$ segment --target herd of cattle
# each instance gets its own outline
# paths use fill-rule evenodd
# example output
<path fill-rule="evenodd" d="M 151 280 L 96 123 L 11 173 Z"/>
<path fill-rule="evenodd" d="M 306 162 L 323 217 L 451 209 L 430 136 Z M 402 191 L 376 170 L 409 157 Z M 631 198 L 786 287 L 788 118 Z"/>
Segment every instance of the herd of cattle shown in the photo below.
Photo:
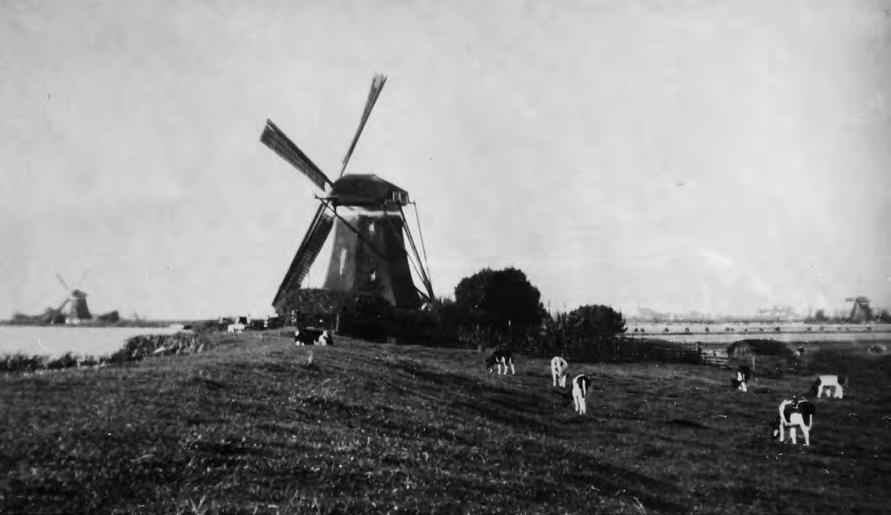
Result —
<path fill-rule="evenodd" d="M 810 446 L 810 430 L 813 425 L 815 405 L 802 396 L 792 400 L 784 399 L 779 405 L 777 419 L 772 423 L 773 437 L 782 442 L 786 441 L 786 431 L 788 431 L 792 444 L 797 444 L 797 431 L 800 430 L 803 436 L 805 446 Z M 819 375 L 812 386 L 811 391 L 818 399 L 825 393 L 829 398 L 843 399 L 843 385 L 847 383 L 845 376 L 829 375 Z M 571 386 L 574 409 L 578 415 L 586 415 L 586 401 L 592 378 L 584 373 L 572 377 Z M 515 374 L 512 353 L 505 349 L 496 349 L 485 361 L 486 368 L 490 374 L 497 368 L 497 374 L 506 375 L 509 368 Z M 562 356 L 554 356 L 551 361 L 553 387 L 565 388 L 568 375 L 568 363 Z M 748 392 L 748 383 L 752 376 L 751 369 L 744 365 L 738 367 L 735 375 L 731 380 L 731 386 L 743 392 Z"/>
<path fill-rule="evenodd" d="M 806 446 L 810 445 L 810 430 L 813 424 L 815 412 L 815 405 L 802 396 L 790 400 L 785 398 L 779 405 L 777 419 L 772 423 L 773 437 L 785 443 L 787 429 L 792 443 L 797 445 L 797 431 L 801 431 Z M 830 398 L 842 399 L 846 380 L 845 376 L 829 375 L 820 375 L 813 384 L 811 391 L 818 399 L 825 393 Z M 587 398 L 593 378 L 584 374 L 578 374 L 572 378 L 571 387 L 574 409 L 578 415 L 586 415 Z M 294 334 L 294 341 L 297 346 L 310 345 L 333 345 L 333 339 L 328 330 L 310 328 L 298 328 Z M 516 374 L 511 351 L 502 348 L 494 351 L 484 362 L 489 373 L 497 370 L 497 375 L 506 375 L 509 369 L 514 376 Z M 562 356 L 554 356 L 551 361 L 553 387 L 566 388 L 569 364 Z M 742 392 L 747 392 L 752 373 L 748 366 L 742 365 L 737 368 L 735 376 L 730 379 L 731 386 Z"/>

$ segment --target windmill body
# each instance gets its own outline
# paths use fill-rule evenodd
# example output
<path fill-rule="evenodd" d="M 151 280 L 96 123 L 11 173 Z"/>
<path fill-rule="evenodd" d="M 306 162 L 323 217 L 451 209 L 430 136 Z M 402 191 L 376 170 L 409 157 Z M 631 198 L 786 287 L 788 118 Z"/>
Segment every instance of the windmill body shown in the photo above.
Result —
<path fill-rule="evenodd" d="M 71 292 L 66 315 L 65 320 L 67 324 L 71 324 L 78 325 L 84 322 L 92 319 L 86 300 L 87 294 L 79 289 L 74 289 Z"/>
<path fill-rule="evenodd" d="M 357 131 L 344 159 L 340 177 L 334 183 L 269 119 L 260 140 L 300 171 L 327 194 L 316 197 L 320 203 L 272 303 L 278 313 L 285 314 L 295 307 L 290 304 L 330 233 L 334 227 L 334 241 L 323 289 L 355 295 L 367 292 L 379 295 L 397 307 L 417 308 L 423 300 L 433 300 L 433 292 L 428 273 L 414 243 L 403 209 L 409 203 L 409 195 L 405 190 L 373 174 L 344 174 L 350 157 L 386 79 L 377 75 L 372 82 L 371 90 Z M 415 270 L 425 289 L 416 288 L 410 268 Z"/>
<path fill-rule="evenodd" d="M 47 323 L 53 323 L 63 319 L 66 324 L 78 325 L 85 322 L 92 320 L 92 315 L 89 310 L 86 299 L 87 295 L 85 292 L 77 288 L 86 278 L 88 274 L 88 270 L 81 277 L 76 284 L 76 288 L 71 288 L 60 274 L 56 272 L 56 277 L 60 284 L 69 292 L 68 295 L 58 308 L 54 310 L 48 310 Z"/>
<path fill-rule="evenodd" d="M 404 227 L 400 209 L 409 198 L 406 191 L 374 175 L 346 175 L 335 183 L 329 196 L 343 220 L 338 219 L 335 224 L 333 246 L 324 287 L 330 290 L 354 293 L 369 292 L 378 294 L 394 305 L 413 308 L 420 305 L 420 299 L 411 277 L 403 233 Z"/>

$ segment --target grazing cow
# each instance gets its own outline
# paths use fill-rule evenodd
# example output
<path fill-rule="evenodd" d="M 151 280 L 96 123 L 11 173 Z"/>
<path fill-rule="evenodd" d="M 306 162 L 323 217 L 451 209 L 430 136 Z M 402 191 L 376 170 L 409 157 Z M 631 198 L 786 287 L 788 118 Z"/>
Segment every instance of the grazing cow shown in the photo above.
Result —
<path fill-rule="evenodd" d="M 780 403 L 778 416 L 776 421 L 773 425 L 773 437 L 777 438 L 781 443 L 785 441 L 785 436 L 784 429 L 788 427 L 792 443 L 797 445 L 796 428 L 800 429 L 804 437 L 804 446 L 809 446 L 809 433 L 812 426 L 815 412 L 815 408 L 813 404 L 805 399 L 800 399 L 795 401 L 785 400 Z"/>
<path fill-rule="evenodd" d="M 747 384 L 751 376 L 751 372 L 749 367 L 744 365 L 740 365 L 737 370 L 736 377 L 731 380 L 732 386 L 743 392 L 747 392 Z"/>
<path fill-rule="evenodd" d="M 227 326 L 227 332 L 233 334 L 241 334 L 244 330 L 246 328 L 244 324 L 238 323 L 232 323 Z"/>
<path fill-rule="evenodd" d="M 827 397 L 840 399 L 843 398 L 843 390 L 842 386 L 847 383 L 847 378 L 844 376 L 832 375 L 820 375 L 814 383 L 813 382 L 812 390 L 816 397 L 820 398 L 825 388 Z M 834 389 L 834 395 L 829 393 L 829 388 Z"/>
<path fill-rule="evenodd" d="M 583 374 L 574 377 L 572 381 L 572 395 L 576 412 L 580 415 L 586 415 L 586 402 L 587 394 L 590 388 L 591 382 L 591 378 Z"/>
<path fill-rule="evenodd" d="M 295 345 L 299 346 L 308 345 L 317 345 L 324 346 L 333 344 L 333 339 L 327 330 L 311 329 L 298 329 L 295 332 Z"/>
<path fill-rule="evenodd" d="M 559 356 L 555 356 L 551 361 L 551 368 L 553 380 L 553 386 L 557 387 L 559 381 L 560 388 L 565 388 L 566 384 L 568 365 L 567 361 L 563 358 Z"/>
<path fill-rule="evenodd" d="M 489 373 L 492 373 L 494 367 L 497 365 L 498 369 L 498 374 L 505 375 L 507 374 L 508 364 L 513 375 L 515 375 L 515 371 L 511 351 L 501 348 L 496 350 L 485 360 L 485 364 Z M 502 366 L 504 367 L 503 372 L 502 371 Z"/>

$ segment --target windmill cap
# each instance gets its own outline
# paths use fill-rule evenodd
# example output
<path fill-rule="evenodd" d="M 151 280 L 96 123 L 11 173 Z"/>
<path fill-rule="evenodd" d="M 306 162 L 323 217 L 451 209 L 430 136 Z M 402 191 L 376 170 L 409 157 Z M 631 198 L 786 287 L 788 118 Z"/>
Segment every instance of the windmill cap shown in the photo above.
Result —
<path fill-rule="evenodd" d="M 409 202 L 408 192 L 374 174 L 349 174 L 342 177 L 334 183 L 328 197 L 334 205 L 357 206 L 380 206 L 381 204 L 402 206 Z"/>

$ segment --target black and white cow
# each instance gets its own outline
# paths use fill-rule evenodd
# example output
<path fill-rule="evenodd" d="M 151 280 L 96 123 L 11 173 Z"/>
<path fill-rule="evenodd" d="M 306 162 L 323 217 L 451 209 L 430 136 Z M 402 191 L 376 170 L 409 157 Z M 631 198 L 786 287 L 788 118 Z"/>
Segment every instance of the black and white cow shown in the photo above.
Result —
<path fill-rule="evenodd" d="M 559 356 L 554 356 L 551 361 L 551 367 L 553 382 L 553 386 L 557 388 L 558 384 L 561 388 L 565 388 L 566 384 L 568 365 L 567 361 L 563 358 Z"/>
<path fill-rule="evenodd" d="M 747 392 L 747 384 L 751 376 L 751 372 L 749 367 L 745 365 L 742 365 L 738 367 L 735 377 L 731 379 L 731 385 L 739 390 L 743 392 Z"/>
<path fill-rule="evenodd" d="M 572 394 L 575 410 L 580 415 L 586 415 L 586 398 L 591 385 L 591 378 L 583 374 L 574 377 L 572 381 Z"/>
<path fill-rule="evenodd" d="M 295 329 L 295 345 L 299 346 L 308 345 L 317 345 L 324 346 L 333 344 L 333 339 L 327 330 L 315 329 L 308 328 L 302 329 Z"/>
<path fill-rule="evenodd" d="M 800 429 L 804 437 L 804 446 L 810 446 L 809 433 L 812 426 L 815 413 L 815 406 L 810 402 L 805 399 L 799 399 L 794 401 L 790 400 L 784 400 L 780 403 L 778 416 L 773 426 L 773 436 L 781 442 L 785 442 L 785 428 L 789 430 L 792 444 L 797 444 L 797 433 L 796 429 Z"/>
<path fill-rule="evenodd" d="M 507 375 L 508 365 L 513 375 L 515 375 L 514 365 L 512 359 L 512 354 L 509 350 L 500 348 L 494 351 L 484 362 L 489 373 L 492 373 L 494 367 L 497 365 L 498 369 L 498 374 Z M 504 367 L 502 373 L 502 366 Z"/>
<path fill-rule="evenodd" d="M 813 384 L 812 391 L 818 399 L 820 398 L 825 390 L 827 397 L 840 399 L 843 398 L 843 385 L 847 384 L 847 379 L 845 376 L 831 375 L 820 375 Z M 831 395 L 829 390 L 831 387 L 833 391 Z"/>

